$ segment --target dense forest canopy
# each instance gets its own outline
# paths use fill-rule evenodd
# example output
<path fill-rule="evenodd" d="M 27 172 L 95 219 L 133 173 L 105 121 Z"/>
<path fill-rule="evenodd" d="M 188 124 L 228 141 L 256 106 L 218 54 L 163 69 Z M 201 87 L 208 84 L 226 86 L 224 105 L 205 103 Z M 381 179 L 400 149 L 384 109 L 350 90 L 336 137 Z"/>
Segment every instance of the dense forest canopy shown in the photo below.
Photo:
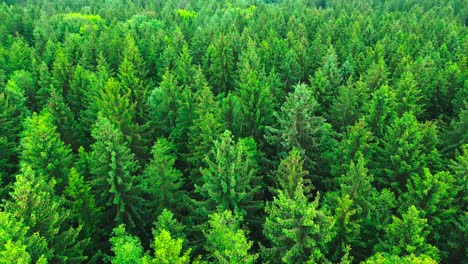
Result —
<path fill-rule="evenodd" d="M 0 1 L 0 263 L 440 263 L 468 263 L 467 237 L 468 129 L 468 3 L 464 0 L 286 0 L 282 1 L 236 0 L 225 1 L 207 0 L 59 0 Z"/>

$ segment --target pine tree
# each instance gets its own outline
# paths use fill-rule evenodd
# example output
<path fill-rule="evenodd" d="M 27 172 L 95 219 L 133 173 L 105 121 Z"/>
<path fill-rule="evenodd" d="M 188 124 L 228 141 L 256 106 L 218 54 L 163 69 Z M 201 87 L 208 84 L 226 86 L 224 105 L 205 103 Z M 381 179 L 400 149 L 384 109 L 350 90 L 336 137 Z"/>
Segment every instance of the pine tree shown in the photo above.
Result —
<path fill-rule="evenodd" d="M 180 213 L 184 206 L 184 198 L 185 194 L 182 190 L 183 182 L 182 173 L 177 169 L 174 166 L 176 158 L 174 153 L 175 149 L 174 145 L 165 138 L 159 138 L 156 142 L 152 149 L 152 158 L 144 170 L 141 181 L 143 192 L 148 195 L 147 199 L 149 202 L 145 203 L 147 207 L 147 211 L 152 212 L 148 215 L 148 219 L 154 219 L 162 212 L 165 207 Z"/>
<path fill-rule="evenodd" d="M 216 37 L 214 42 L 208 48 L 206 54 L 206 67 L 209 74 L 209 78 L 208 78 L 210 86 L 215 88 L 214 93 L 216 95 L 221 93 L 226 94 L 233 89 L 234 63 L 234 58 L 233 49 L 230 36 L 222 34 Z"/>
<path fill-rule="evenodd" d="M 305 164 L 305 168 L 310 172 L 312 172 L 316 163 L 318 143 L 321 136 L 321 129 L 325 119 L 314 115 L 317 107 L 317 102 L 314 98 L 309 88 L 304 84 L 295 85 L 295 90 L 287 96 L 286 100 L 276 118 L 278 125 L 277 129 L 269 126 L 266 138 L 270 144 L 281 145 L 283 151 L 289 151 L 294 147 L 304 152 Z"/>
<path fill-rule="evenodd" d="M 362 105 L 364 105 L 367 100 L 367 88 L 365 87 L 363 82 L 358 82 L 354 85 L 350 79 L 347 84 L 339 87 L 337 97 L 333 101 L 330 108 L 329 116 L 329 120 L 338 131 L 345 131 L 347 127 L 356 123 L 362 114 Z"/>
<path fill-rule="evenodd" d="M 450 252 L 454 252 L 453 245 L 457 244 L 457 241 L 452 241 L 451 238 L 456 229 L 456 219 L 457 207 L 455 203 L 455 199 L 457 194 L 461 189 L 452 175 L 447 172 L 440 172 L 433 174 L 425 167 L 424 173 L 415 175 L 408 180 L 407 187 L 408 191 L 401 196 L 401 200 L 402 208 L 408 207 L 414 205 L 420 212 L 421 217 L 428 219 L 428 232 L 427 241 L 436 246 L 441 250 L 441 256 L 446 255 Z"/>
<path fill-rule="evenodd" d="M 36 233 L 31 234 L 29 231 L 30 228 L 23 223 L 23 220 L 15 217 L 10 213 L 3 211 L 0 214 L 0 263 L 31 263 L 31 259 L 46 260 L 45 256 L 48 251 L 47 246 L 47 242 L 44 237 Z M 24 260 L 24 262 L 20 261 Z"/>
<path fill-rule="evenodd" d="M 290 199 L 294 199 L 294 196 L 298 185 L 303 183 L 304 192 L 306 197 L 308 198 L 312 195 L 311 191 L 314 187 L 311 182 L 307 177 L 309 172 L 303 169 L 304 160 L 303 160 L 301 152 L 298 149 L 294 148 L 289 153 L 287 157 L 281 161 L 275 174 L 274 175 L 274 180 L 276 183 L 276 188 L 275 192 L 281 190 L 285 196 L 286 196 Z"/>
<path fill-rule="evenodd" d="M 416 117 L 420 117 L 422 113 L 425 106 L 420 102 L 422 97 L 420 88 L 419 90 L 416 80 L 414 79 L 414 75 L 408 70 L 403 73 L 401 77 L 398 81 L 396 85 L 396 98 L 401 98 L 397 102 L 396 111 L 398 116 L 402 116 L 406 112 L 412 112 Z"/>
<path fill-rule="evenodd" d="M 204 232 L 206 239 L 205 249 L 210 253 L 207 258 L 210 262 L 221 263 L 255 263 L 258 256 L 249 252 L 253 244 L 253 242 L 247 240 L 245 231 L 240 228 L 241 219 L 228 210 L 217 213 L 214 213 L 209 216 L 209 220 L 208 222 L 209 226 L 208 230 Z"/>
<path fill-rule="evenodd" d="M 359 218 L 358 211 L 354 205 L 354 201 L 350 197 L 349 195 L 344 195 L 341 197 L 339 197 L 337 203 L 334 214 L 334 219 L 335 223 L 334 228 L 334 232 L 336 235 L 330 244 L 330 248 L 334 249 L 334 253 L 332 257 L 334 260 L 338 260 L 346 254 L 346 250 L 348 246 L 356 244 L 360 242 L 360 222 Z"/>
<path fill-rule="evenodd" d="M 171 237 L 171 233 L 163 229 L 159 234 L 154 237 L 154 244 L 152 244 L 154 251 L 154 257 L 145 256 L 142 260 L 143 264 L 190 264 L 190 249 L 182 253 L 183 241 L 182 239 L 176 239 Z"/>
<path fill-rule="evenodd" d="M 195 185 L 196 192 L 200 194 L 203 200 L 198 203 L 204 215 L 218 211 L 230 210 L 239 215 L 244 216 L 248 214 L 250 217 L 254 217 L 257 211 L 262 208 L 262 202 L 257 200 L 257 195 L 260 190 L 260 178 L 257 174 L 256 151 L 255 141 L 248 139 L 240 139 L 236 142 L 229 131 L 225 131 L 219 140 L 215 141 L 215 144 L 210 153 L 205 159 L 205 166 L 201 170 L 203 185 Z"/>
<path fill-rule="evenodd" d="M 425 136 L 422 130 L 422 127 L 411 113 L 405 113 L 401 118 L 397 118 L 387 128 L 384 135 L 381 139 L 381 146 L 378 150 L 378 157 L 373 169 L 373 174 L 379 176 L 378 180 L 381 187 L 390 187 L 394 190 L 400 192 L 406 190 L 406 181 L 414 175 L 423 172 L 423 167 L 427 166 L 431 160 L 431 154 L 435 148 L 434 146 L 426 150 Z"/>
<path fill-rule="evenodd" d="M 218 140 L 222 133 L 222 125 L 220 121 L 220 111 L 217 100 L 216 102 L 209 86 L 203 86 L 196 96 L 196 104 L 194 112 L 195 117 L 192 126 L 189 127 L 188 137 L 188 144 L 187 148 L 191 151 L 187 154 L 186 158 L 191 170 L 190 173 L 190 183 L 200 184 L 200 175 L 201 177 L 199 168 L 203 165 L 203 160 L 213 147 L 215 140 Z"/>
<path fill-rule="evenodd" d="M 160 135 L 169 136 L 171 132 L 176 126 L 177 116 L 178 116 L 179 102 L 182 92 L 182 87 L 178 84 L 174 75 L 167 69 L 162 78 L 160 85 L 151 92 L 149 100 L 150 114 L 154 124 L 156 135 Z"/>
<path fill-rule="evenodd" d="M 122 61 L 119 66 L 118 73 L 118 78 L 122 86 L 123 90 L 129 92 L 129 99 L 131 103 L 135 105 L 135 112 L 134 121 L 138 124 L 142 125 L 147 119 L 147 108 L 145 103 L 149 92 L 147 84 L 147 72 L 145 67 L 145 63 L 133 38 L 129 33 L 124 39 L 122 55 Z"/>
<path fill-rule="evenodd" d="M 143 159 L 146 155 L 147 150 L 145 145 L 146 141 L 142 135 L 145 130 L 135 122 L 136 117 L 136 103 L 132 102 L 131 97 L 132 91 L 126 88 L 113 78 L 110 78 L 107 82 L 104 89 L 101 91 L 97 101 L 97 108 L 100 114 L 107 119 L 117 128 L 122 132 L 133 153 L 140 159 Z"/>
<path fill-rule="evenodd" d="M 305 195 L 302 186 L 301 182 L 296 188 L 293 200 L 286 195 L 281 190 L 271 203 L 267 204 L 266 210 L 267 218 L 264 226 L 263 233 L 271 245 L 263 250 L 263 253 L 268 260 L 275 261 L 281 260 L 284 263 L 291 263 L 322 262 L 326 260 L 325 257 L 328 243 L 333 238 L 332 229 L 334 222 L 333 218 L 329 216 L 323 210 L 318 208 L 319 204 L 319 196 L 317 196 L 313 202 L 309 203 Z"/>
<path fill-rule="evenodd" d="M 178 221 L 174 218 L 174 214 L 170 211 L 166 209 L 163 209 L 162 213 L 157 217 L 157 221 L 154 222 L 154 227 L 152 231 L 154 237 L 156 237 L 161 234 L 163 230 L 165 230 L 170 233 L 173 238 L 178 239 L 185 239 L 185 234 L 184 232 L 185 226 Z"/>
<path fill-rule="evenodd" d="M 96 198 L 96 203 L 98 207 L 102 212 L 101 219 L 102 223 L 107 223 L 103 231 L 110 231 L 117 224 L 125 224 L 132 230 L 138 227 L 142 227 L 141 222 L 143 201 L 141 197 L 141 186 L 138 185 L 138 179 L 135 175 L 137 167 L 134 157 L 127 145 L 121 132 L 104 117 L 99 117 L 97 122 L 94 127 L 92 135 L 95 141 L 91 147 L 90 165 L 92 178 L 91 183 L 93 192 Z"/>
<path fill-rule="evenodd" d="M 47 106 L 53 120 L 53 124 L 57 127 L 57 130 L 60 134 L 61 138 L 65 144 L 70 145 L 75 152 L 79 147 L 83 145 L 82 139 L 84 138 L 84 134 L 82 128 L 78 123 L 72 111 L 59 91 L 52 87 L 51 87 L 50 91 L 50 95 Z"/>
<path fill-rule="evenodd" d="M 72 157 L 70 148 L 64 144 L 54 126 L 52 117 L 49 112 L 43 112 L 39 114 L 34 113 L 32 117 L 28 118 L 25 125 L 25 129 L 21 135 L 20 145 L 22 150 L 20 158 L 21 166 L 30 167 L 36 173 L 45 179 L 47 182 L 53 180 L 57 183 L 55 189 L 57 194 L 61 194 L 66 186 L 66 180 L 69 175 Z"/>
<path fill-rule="evenodd" d="M 74 262 L 81 262 L 87 258 L 82 254 L 86 241 L 78 239 L 82 226 L 75 228 L 69 226 L 67 222 L 70 214 L 70 211 L 64 209 L 61 201 L 54 193 L 55 180 L 53 179 L 46 182 L 43 176 L 33 171 L 31 167 L 23 165 L 22 169 L 22 173 L 18 175 L 11 194 L 11 200 L 5 202 L 5 211 L 13 215 L 16 219 L 21 220 L 29 229 L 27 235 L 32 236 L 36 233 L 45 238 L 47 242 L 47 250 L 34 253 L 29 251 L 34 261 L 38 260 L 42 255 L 54 262 L 61 262 L 65 261 Z"/>
<path fill-rule="evenodd" d="M 239 100 L 240 112 L 237 117 L 240 121 L 236 122 L 238 126 L 236 130 L 238 135 L 243 137 L 252 136 L 256 141 L 260 143 L 264 141 L 264 133 L 265 127 L 271 125 L 273 121 L 273 113 L 274 109 L 273 100 L 269 86 L 267 86 L 265 73 L 260 64 L 260 60 L 257 54 L 254 41 L 248 41 L 245 53 L 241 54 L 238 64 L 238 71 L 239 77 L 237 93 Z"/>
<path fill-rule="evenodd" d="M 114 253 L 114 258 L 113 256 L 110 263 L 117 264 L 136 263 L 134 264 L 142 263 L 143 253 L 143 248 L 138 238 L 128 234 L 125 229 L 125 225 L 122 224 L 112 230 L 112 236 L 109 240 L 112 246 L 111 248 Z"/>
<path fill-rule="evenodd" d="M 99 223 L 97 217 L 100 212 L 96 206 L 96 202 L 89 183 L 79 174 L 75 168 L 70 169 L 70 175 L 68 178 L 68 184 L 64 192 L 64 196 L 66 200 L 65 205 L 71 209 L 69 219 L 75 225 L 82 226 L 83 228 L 79 238 L 85 239 L 95 238 L 96 229 Z M 94 245 L 89 245 L 85 249 L 88 256 L 95 254 L 95 250 Z"/>
<path fill-rule="evenodd" d="M 426 218 L 420 217 L 420 213 L 414 206 L 410 206 L 407 211 L 402 214 L 402 218 L 393 217 L 393 222 L 385 228 L 385 235 L 380 243 L 375 246 L 375 250 L 378 252 L 386 252 L 392 255 L 400 256 L 404 256 L 412 254 L 419 255 L 426 255 L 436 260 L 439 260 L 439 253 L 437 248 L 430 244 L 426 240 L 428 233 L 427 228 L 428 226 Z"/>
<path fill-rule="evenodd" d="M 396 115 L 395 109 L 396 102 L 395 93 L 386 85 L 381 87 L 377 90 L 372 93 L 372 97 L 370 101 L 367 109 L 365 109 L 367 113 L 365 117 L 365 120 L 369 127 L 371 132 L 378 138 L 382 138 L 386 129 L 387 124 L 391 123 L 395 119 Z"/>
<path fill-rule="evenodd" d="M 10 183 L 13 179 L 13 175 L 17 169 L 19 150 L 19 139 L 21 128 L 21 121 L 28 116 L 29 112 L 25 105 L 26 99 L 23 90 L 14 83 L 16 82 L 8 81 L 4 89 L 0 88 L 0 149 L 5 150 L 0 152 L 0 180 L 2 181 L 2 185 Z"/>

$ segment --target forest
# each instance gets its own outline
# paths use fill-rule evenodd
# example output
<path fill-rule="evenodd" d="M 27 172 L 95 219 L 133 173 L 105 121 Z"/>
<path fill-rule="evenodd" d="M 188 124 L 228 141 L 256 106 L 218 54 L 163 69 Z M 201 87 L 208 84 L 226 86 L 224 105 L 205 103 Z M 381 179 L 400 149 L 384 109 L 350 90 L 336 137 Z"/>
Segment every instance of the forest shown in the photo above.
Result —
<path fill-rule="evenodd" d="M 210 0 L 1 0 L 0 13 L 0 263 L 113 263 L 117 264 L 260 263 L 382 263 L 468 263 L 468 28 L 468 5 L 466 0 Z"/>

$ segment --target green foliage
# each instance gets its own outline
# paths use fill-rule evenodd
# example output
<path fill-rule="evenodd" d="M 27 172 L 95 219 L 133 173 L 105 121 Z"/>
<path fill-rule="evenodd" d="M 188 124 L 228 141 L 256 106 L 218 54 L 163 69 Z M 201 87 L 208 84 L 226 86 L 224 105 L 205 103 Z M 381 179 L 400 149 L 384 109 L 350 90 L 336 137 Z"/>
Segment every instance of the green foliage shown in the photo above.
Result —
<path fill-rule="evenodd" d="M 219 119 L 220 111 L 217 100 L 216 102 L 209 87 L 203 83 L 196 95 L 196 105 L 194 111 L 194 119 L 193 124 L 189 127 L 187 147 L 190 151 L 186 157 L 187 161 L 193 170 L 192 172 L 193 177 L 199 176 L 199 168 L 203 165 L 203 161 L 205 157 L 213 147 L 214 141 L 218 139 L 222 133 L 222 125 Z M 191 181 L 199 184 L 199 180 L 195 178 Z"/>
<path fill-rule="evenodd" d="M 26 263 L 112 262 L 144 263 L 266 262 L 369 263 L 463 263 L 467 262 L 466 167 L 468 75 L 466 1 L 362 0 L 174 1 L 91 1 L 7 0 L 0 4 L 0 196 L 5 212 L 0 212 L 0 261 Z M 250 256 L 243 260 L 233 250 L 225 254 L 204 239 L 209 230 L 209 215 L 227 210 L 236 216 L 237 230 L 245 224 L 240 253 Z M 118 257 L 112 258 L 112 229 L 124 223 L 132 236 L 122 231 L 119 235 L 132 251 L 126 252 L 124 242 Z M 425 242 L 438 248 L 437 256 L 427 252 L 413 233 L 422 227 L 395 227 L 404 222 L 422 224 L 418 219 L 428 219 L 422 232 Z M 396 241 L 397 228 L 412 236 L 409 247 Z M 269 214 L 282 216 L 282 222 L 259 209 L 269 202 Z M 315 191 L 324 194 L 324 200 L 314 201 Z M 35 206 L 24 206 L 28 200 Z M 414 206 L 417 213 L 407 211 Z M 301 196 L 296 189 L 302 185 Z"/>
<path fill-rule="evenodd" d="M 125 225 L 122 224 L 112 230 L 112 237 L 110 238 L 110 242 L 112 246 L 112 250 L 115 256 L 112 258 L 111 262 L 114 264 L 120 264 L 133 263 L 137 264 L 142 262 L 141 260 L 143 256 L 143 248 L 140 243 L 140 240 L 136 237 L 132 236 L 127 233 L 125 229 Z"/>
<path fill-rule="evenodd" d="M 332 228 L 334 224 L 334 219 L 328 215 L 324 210 L 319 208 L 319 196 L 317 196 L 313 202 L 309 203 L 303 192 L 302 183 L 296 187 L 294 198 L 290 198 L 281 191 L 279 193 L 269 205 L 268 203 L 266 209 L 267 218 L 264 227 L 263 232 L 265 236 L 272 245 L 266 248 L 263 252 L 267 259 L 274 261 L 280 260 L 284 263 L 293 263 L 320 262 L 325 261 L 325 255 L 328 243 L 333 237 Z"/>
<path fill-rule="evenodd" d="M 130 151 L 121 132 L 104 117 L 99 117 L 97 122 L 94 127 L 92 135 L 96 142 L 91 146 L 90 169 L 92 177 L 91 183 L 93 192 L 96 198 L 96 203 L 99 209 L 102 210 L 102 219 L 106 224 L 106 228 L 112 228 L 116 224 L 127 224 L 129 228 L 134 229 L 141 223 L 143 201 L 141 197 L 141 190 L 136 178 L 135 174 L 137 166 L 134 160 L 134 156 Z"/>
<path fill-rule="evenodd" d="M 153 120 L 157 135 L 163 135 L 168 136 L 176 125 L 179 105 L 178 100 L 181 96 L 182 90 L 173 74 L 167 69 L 159 86 L 152 91 L 149 99 L 150 115 Z"/>
<path fill-rule="evenodd" d="M 422 255 L 426 255 L 436 260 L 439 260 L 439 253 L 437 248 L 427 242 L 426 238 L 429 232 L 427 230 L 428 225 L 426 218 L 421 218 L 418 209 L 414 206 L 410 206 L 407 211 L 402 214 L 402 218 L 393 217 L 393 222 L 385 228 L 385 237 L 380 243 L 375 246 L 375 250 L 379 252 L 386 252 L 392 255 L 403 256 L 411 254 Z"/>
<path fill-rule="evenodd" d="M 309 198 L 312 194 L 311 191 L 313 188 L 310 179 L 306 178 L 309 172 L 303 169 L 304 160 L 303 160 L 301 152 L 294 147 L 293 150 L 289 152 L 288 156 L 280 162 L 278 169 L 274 175 L 275 176 L 274 180 L 277 186 L 277 190 L 281 190 L 289 199 L 294 199 L 295 193 L 298 185 L 303 184 L 304 192 L 305 196 Z"/>
<path fill-rule="evenodd" d="M 153 248 L 154 248 L 154 258 L 145 257 L 141 263 L 168 264 L 186 264 L 190 263 L 190 250 L 189 250 L 182 254 L 182 249 L 183 239 L 175 239 L 171 238 L 171 233 L 163 229 L 159 234 L 160 235 L 155 236 Z"/>
<path fill-rule="evenodd" d="M 174 168 L 175 158 L 174 150 L 174 145 L 165 138 L 159 138 L 153 147 L 152 152 L 153 157 L 152 158 L 145 169 L 141 178 L 141 185 L 144 193 L 148 195 L 148 201 L 145 205 L 151 213 L 148 217 L 150 219 L 154 219 L 162 212 L 164 208 L 169 208 L 177 212 L 184 208 L 184 192 L 182 191 L 183 181 L 182 174 L 178 169 Z"/>
<path fill-rule="evenodd" d="M 252 246 L 253 242 L 247 240 L 245 231 L 240 228 L 240 219 L 234 215 L 228 210 L 218 213 L 210 214 L 210 219 L 208 222 L 209 226 L 208 230 L 204 233 L 206 238 L 206 243 L 205 247 L 209 254 L 207 259 L 211 262 L 220 263 L 254 263 L 258 257 L 258 255 L 249 253 Z"/>
<path fill-rule="evenodd" d="M 256 147 L 254 142 L 249 139 L 240 139 L 236 142 L 229 131 L 225 131 L 219 140 L 215 141 L 214 146 L 209 155 L 205 158 L 206 167 L 201 169 L 203 183 L 201 186 L 195 185 L 196 192 L 200 194 L 203 199 L 199 203 L 204 215 L 218 211 L 230 210 L 236 214 L 244 216 L 249 213 L 253 216 L 255 212 L 262 208 L 262 202 L 257 200 L 256 197 L 260 189 L 260 178 L 257 174 L 256 153 Z"/>
<path fill-rule="evenodd" d="M 3 184 L 8 183 L 12 180 L 13 174 L 17 169 L 19 149 L 19 138 L 21 130 L 21 121 L 28 116 L 29 112 L 26 106 L 26 99 L 23 90 L 13 81 L 8 81 L 5 87 L 0 89 L 0 149 L 5 150 L 0 152 L 0 179 L 2 180 Z"/>
<path fill-rule="evenodd" d="M 311 89 L 304 84 L 300 84 L 295 86 L 294 92 L 290 93 L 287 97 L 285 103 L 281 106 L 281 110 L 276 116 L 278 127 L 269 127 L 266 139 L 272 144 L 281 146 L 284 151 L 288 151 L 295 147 L 304 152 L 305 164 L 305 168 L 310 171 L 314 169 L 321 129 L 324 119 L 315 115 L 315 112 L 318 104 L 312 95 Z"/>
<path fill-rule="evenodd" d="M 70 148 L 63 143 L 53 123 L 52 115 L 45 111 L 39 114 L 34 113 L 25 123 L 25 128 L 21 135 L 20 145 L 22 150 L 20 158 L 21 166 L 29 167 L 38 175 L 44 178 L 47 182 L 52 181 L 56 182 L 55 190 L 58 194 L 62 193 L 66 184 L 66 180 L 70 172 L 70 168 L 72 159 Z"/>
<path fill-rule="evenodd" d="M 394 255 L 384 254 L 378 253 L 367 260 L 363 263 L 370 264 L 392 264 L 396 263 L 407 264 L 433 264 L 438 263 L 437 261 L 428 256 L 424 255 L 416 256 L 413 254 L 406 256 L 402 257 Z"/>
<path fill-rule="evenodd" d="M 170 233 L 173 238 L 178 239 L 183 239 L 185 238 L 184 231 L 185 227 L 175 219 L 173 214 L 170 210 L 164 209 L 160 215 L 158 216 L 157 220 L 154 224 L 153 234 L 155 237 L 159 235 L 164 230 Z"/>
<path fill-rule="evenodd" d="M 24 225 L 28 227 L 27 236 L 36 236 L 36 234 L 44 238 L 47 243 L 47 248 L 44 248 L 44 244 L 36 237 L 36 243 L 29 248 L 33 260 L 37 260 L 43 255 L 52 261 L 57 262 L 69 261 L 70 262 L 81 262 L 87 258 L 81 254 L 86 241 L 77 239 L 83 226 L 78 226 L 78 228 L 69 227 L 67 223 L 71 211 L 64 209 L 60 199 L 54 193 L 55 180 L 45 181 L 43 176 L 34 172 L 31 167 L 23 166 L 22 173 L 18 175 L 11 194 L 11 200 L 5 202 L 5 211 L 9 213 L 18 220 L 23 221 Z"/>

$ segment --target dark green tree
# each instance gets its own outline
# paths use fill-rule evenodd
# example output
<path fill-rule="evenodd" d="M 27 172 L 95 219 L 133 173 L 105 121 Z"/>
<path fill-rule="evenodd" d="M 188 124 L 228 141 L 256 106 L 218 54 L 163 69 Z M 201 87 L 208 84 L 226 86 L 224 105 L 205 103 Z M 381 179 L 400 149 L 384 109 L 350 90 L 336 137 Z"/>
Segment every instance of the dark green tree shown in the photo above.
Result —
<path fill-rule="evenodd" d="M 1 185 L 10 183 L 13 179 L 13 174 L 18 170 L 18 157 L 20 150 L 19 145 L 19 141 L 21 129 L 21 122 L 30 114 L 26 106 L 26 99 L 23 90 L 12 81 L 8 81 L 5 87 L 0 89 L 0 149 L 5 150 L 0 152 L 0 178 L 3 184 Z"/>
<path fill-rule="evenodd" d="M 324 118 L 314 115 L 318 105 L 309 87 L 304 84 L 295 85 L 295 90 L 287 96 L 285 103 L 282 106 L 280 112 L 276 115 L 277 123 L 277 127 L 271 127 L 267 128 L 268 132 L 266 138 L 270 144 L 281 146 L 282 151 L 289 151 L 294 147 L 304 152 L 305 164 L 305 168 L 310 172 L 312 172 L 316 163 L 318 145 L 321 135 L 321 129 L 324 122 Z"/>
<path fill-rule="evenodd" d="M 210 86 L 214 88 L 214 92 L 216 95 L 222 93 L 226 94 L 233 89 L 234 84 L 233 81 L 235 66 L 232 41 L 230 35 L 220 34 L 218 37 L 214 38 L 215 40 L 208 48 L 206 52 L 206 72 L 210 74 L 208 78 Z"/>
<path fill-rule="evenodd" d="M 172 130 L 176 127 L 179 105 L 179 100 L 182 94 L 182 87 L 178 84 L 174 75 L 167 69 L 159 86 L 152 91 L 149 100 L 150 114 L 156 135 L 160 135 L 169 136 Z"/>
<path fill-rule="evenodd" d="M 150 201 L 144 204 L 147 206 L 147 211 L 152 212 L 146 216 L 153 221 L 156 217 L 162 213 L 163 209 L 169 208 L 175 212 L 181 212 L 185 205 L 184 192 L 182 191 L 183 181 L 182 173 L 177 169 L 174 166 L 176 159 L 174 151 L 175 151 L 174 145 L 165 138 L 159 138 L 156 142 L 152 149 L 152 158 L 149 162 L 144 171 L 141 180 L 142 191 L 148 195 L 147 200 Z"/>
<path fill-rule="evenodd" d="M 93 192 L 96 198 L 96 205 L 102 212 L 100 220 L 106 224 L 102 231 L 109 231 L 118 224 L 127 224 L 131 230 L 142 227 L 142 216 L 143 200 L 141 196 L 141 189 L 136 174 L 137 164 L 122 134 L 109 120 L 104 117 L 99 117 L 97 122 L 94 127 L 92 135 L 95 141 L 91 147 L 90 160 L 91 184 Z"/>

